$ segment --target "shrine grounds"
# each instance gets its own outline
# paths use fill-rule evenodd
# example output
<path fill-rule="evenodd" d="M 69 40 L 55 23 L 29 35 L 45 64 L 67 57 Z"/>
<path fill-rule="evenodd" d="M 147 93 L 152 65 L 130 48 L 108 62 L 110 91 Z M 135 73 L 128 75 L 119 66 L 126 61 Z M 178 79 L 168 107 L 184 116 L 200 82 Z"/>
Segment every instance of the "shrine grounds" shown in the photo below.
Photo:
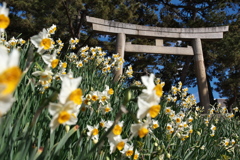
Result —
<path fill-rule="evenodd" d="M 115 77 L 115 73 L 124 64 L 124 60 L 118 53 L 110 56 L 99 47 L 92 47 L 86 46 L 78 49 L 79 39 L 69 37 L 69 41 L 66 45 L 58 38 L 52 38 L 57 28 L 56 24 L 45 28 L 36 35 L 30 36 L 28 41 L 20 38 L 8 38 L 5 29 L 8 25 L 9 20 L 6 9 L 3 5 L 0 16 L 0 27 L 1 31 L 0 40 L 0 138 L 0 154 L 1 160 L 31 160 L 56 159 L 67 160 L 90 159 L 95 160 L 118 159 L 161 160 L 170 159 L 175 160 L 202 159 L 237 160 L 240 156 L 240 120 L 236 115 L 239 111 L 237 106 L 233 106 L 233 112 L 229 112 L 227 108 L 217 104 L 211 106 L 207 113 L 203 113 L 204 107 L 198 106 L 193 95 L 188 93 L 188 89 L 179 82 L 168 91 L 163 89 L 165 84 L 160 77 L 156 77 L 153 73 L 143 76 L 138 80 L 133 77 L 134 67 L 124 65 L 124 73 L 119 77 Z"/>

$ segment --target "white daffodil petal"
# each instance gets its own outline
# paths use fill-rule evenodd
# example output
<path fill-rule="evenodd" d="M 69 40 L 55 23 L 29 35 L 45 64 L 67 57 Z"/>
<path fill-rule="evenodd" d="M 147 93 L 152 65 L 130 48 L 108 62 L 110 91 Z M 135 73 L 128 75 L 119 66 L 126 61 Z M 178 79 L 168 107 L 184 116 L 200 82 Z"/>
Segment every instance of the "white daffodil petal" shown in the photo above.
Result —
<path fill-rule="evenodd" d="M 49 33 L 48 33 L 47 29 L 44 28 L 41 34 L 42 37 L 44 38 L 48 38 Z"/>
<path fill-rule="evenodd" d="M 79 107 L 75 104 L 73 103 L 75 102 L 69 101 L 65 103 L 64 106 L 64 110 L 71 114 L 75 114 L 74 113 L 78 114 L 79 110 Z"/>
<path fill-rule="evenodd" d="M 42 37 L 39 37 L 39 35 L 34 35 L 36 36 L 32 36 L 30 39 L 31 41 L 34 45 L 34 46 L 38 48 L 40 43 L 41 43 Z"/>
<path fill-rule="evenodd" d="M 20 54 L 18 50 L 17 49 L 13 49 L 9 57 L 9 62 L 8 66 L 11 67 L 18 66 L 19 64 L 19 60 Z"/>
<path fill-rule="evenodd" d="M 60 125 L 58 121 L 58 115 L 55 115 L 52 119 L 49 126 L 51 129 L 51 133 Z"/>
<path fill-rule="evenodd" d="M 0 62 L 0 73 L 4 71 L 8 66 L 8 62 L 9 58 L 7 48 L 1 45 L 0 46 L 0 57 L 1 55 Z"/>
<path fill-rule="evenodd" d="M 74 89 L 78 87 L 81 82 L 82 78 L 83 77 L 77 77 L 79 78 L 70 79 L 70 84 L 72 88 L 70 89 Z"/>
<path fill-rule="evenodd" d="M 51 115 L 53 116 L 57 114 L 57 112 L 58 114 L 61 109 L 62 111 L 63 106 L 61 104 L 57 103 L 50 103 L 49 106 L 48 110 Z"/>
<path fill-rule="evenodd" d="M 110 154 L 114 153 L 116 149 L 116 142 L 114 141 L 109 141 L 110 147 Z"/>
<path fill-rule="evenodd" d="M 140 128 L 142 124 L 132 124 L 130 129 L 131 133 L 135 136 L 137 135 Z"/>
<path fill-rule="evenodd" d="M 2 114 L 3 115 L 7 113 L 10 109 L 15 99 L 11 97 L 10 96 L 7 100 L 5 99 L 4 101 L 0 101 L 0 118 Z"/>
<path fill-rule="evenodd" d="M 43 56 L 42 54 L 42 58 L 45 63 L 50 67 L 51 65 L 51 61 L 52 55 L 48 54 L 44 54 Z"/>
<path fill-rule="evenodd" d="M 74 114 L 72 114 L 70 119 L 65 123 L 63 124 L 70 125 L 75 125 L 77 123 L 78 119 L 76 115 Z"/>
<path fill-rule="evenodd" d="M 64 102 L 65 104 L 68 97 L 71 93 L 73 91 L 78 87 L 80 83 L 82 78 L 81 77 L 70 79 L 69 77 L 65 76 L 64 78 L 63 76 L 61 90 L 59 96 L 59 101 L 64 104 Z"/>
<path fill-rule="evenodd" d="M 37 76 L 41 75 L 42 71 L 36 71 L 32 73 L 32 75 Z"/>
<path fill-rule="evenodd" d="M 93 130 L 93 127 L 89 125 L 87 125 L 87 128 L 89 131 Z"/>
<path fill-rule="evenodd" d="M 59 99 L 60 103 L 64 104 L 65 102 L 66 104 L 67 99 L 71 92 L 71 90 L 66 88 L 64 89 L 62 89 L 59 95 Z"/>
<path fill-rule="evenodd" d="M 9 14 L 9 9 L 7 7 L 7 3 L 5 2 L 3 2 L 3 6 L 1 7 L 0 8 L 0 14 L 4 14 L 6 16 L 10 15 Z"/>
<path fill-rule="evenodd" d="M 137 118 L 141 120 L 143 118 L 147 115 L 149 107 L 149 104 L 140 98 L 138 96 L 138 106 L 139 108 L 137 112 Z"/>
<path fill-rule="evenodd" d="M 159 103 L 161 99 L 156 95 L 154 91 L 148 93 L 144 93 L 144 92 L 139 95 L 138 97 L 143 100 L 147 102 L 147 103 L 156 102 L 154 103 Z"/>
<path fill-rule="evenodd" d="M 155 78 L 154 74 L 150 74 L 149 78 L 148 76 L 142 76 L 141 79 L 144 85 L 148 88 L 153 89 L 155 85 L 154 82 L 154 76 Z"/>

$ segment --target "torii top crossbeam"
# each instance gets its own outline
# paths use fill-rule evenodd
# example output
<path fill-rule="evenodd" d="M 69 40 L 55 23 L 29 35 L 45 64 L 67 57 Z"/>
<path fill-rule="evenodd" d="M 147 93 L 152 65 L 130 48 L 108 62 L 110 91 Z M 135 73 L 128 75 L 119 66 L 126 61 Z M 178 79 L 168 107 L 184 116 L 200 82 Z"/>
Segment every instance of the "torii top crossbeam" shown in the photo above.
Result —
<path fill-rule="evenodd" d="M 114 34 L 123 33 L 127 35 L 138 36 L 150 37 L 161 38 L 168 39 L 166 38 L 175 39 L 192 39 L 199 38 L 204 40 L 211 39 L 222 39 L 223 37 L 223 32 L 227 32 L 228 30 L 228 26 L 215 27 L 197 28 L 171 28 L 159 27 L 145 26 L 133 24 L 118 22 L 91 17 L 87 16 L 87 22 L 92 24 L 93 30 L 96 31 L 107 34 Z"/>
<path fill-rule="evenodd" d="M 124 52 L 150 53 L 161 54 L 189 55 L 193 55 L 195 63 L 198 86 L 198 90 L 200 99 L 200 105 L 205 107 L 203 111 L 207 112 L 210 104 L 208 86 L 206 77 L 206 73 L 204 63 L 201 40 L 214 40 L 223 38 L 223 33 L 228 31 L 228 26 L 215 27 L 197 28 L 168 28 L 147 26 L 125 23 L 117 22 L 86 16 L 87 22 L 91 24 L 94 31 L 104 34 L 112 34 L 117 35 L 116 53 L 119 53 L 122 58 L 124 58 Z M 156 46 L 144 45 L 134 45 L 130 43 L 126 43 L 126 36 L 143 37 L 148 38 L 152 38 L 156 39 Z M 163 40 L 165 39 L 188 40 L 192 41 L 192 46 L 182 47 L 169 47 L 163 46 Z M 116 73 L 115 77 L 119 77 L 122 73 L 122 66 L 121 69 Z"/>

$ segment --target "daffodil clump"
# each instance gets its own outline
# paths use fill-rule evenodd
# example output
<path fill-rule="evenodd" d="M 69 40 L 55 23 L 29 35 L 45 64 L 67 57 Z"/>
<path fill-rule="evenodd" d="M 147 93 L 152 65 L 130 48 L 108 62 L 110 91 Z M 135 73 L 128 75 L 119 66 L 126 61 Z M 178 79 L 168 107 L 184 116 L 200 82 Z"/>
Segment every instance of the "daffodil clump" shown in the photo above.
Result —
<path fill-rule="evenodd" d="M 151 159 L 155 160 L 174 159 L 239 159 L 240 153 L 240 132 L 239 128 L 240 122 L 237 116 L 239 109 L 237 105 L 230 110 L 225 106 L 218 104 L 211 106 L 208 112 L 204 114 L 204 107 L 198 106 L 195 97 L 188 93 L 188 89 L 180 81 L 168 91 L 164 89 L 165 83 L 153 74 L 145 75 L 138 79 L 133 76 L 133 69 L 131 65 L 124 67 L 124 72 L 119 79 L 114 81 L 114 74 L 124 63 L 124 59 L 117 53 L 111 56 L 100 47 L 86 46 L 79 48 L 80 39 L 73 37 L 69 37 L 68 44 L 64 44 L 60 38 L 54 39 L 54 35 L 57 30 L 57 26 L 53 24 L 50 28 L 45 28 L 36 35 L 31 36 L 29 41 L 13 37 L 7 40 L 7 28 L 10 22 L 8 5 L 4 2 L 0 9 L 0 120 L 0 156 L 2 160 L 15 159 L 96 159 L 102 160 L 109 159 Z"/>
<path fill-rule="evenodd" d="M 10 23 L 10 20 L 8 16 L 9 12 L 9 8 L 6 8 L 6 3 L 3 3 L 3 5 L 0 9 L 0 33 L 1 37 L 0 42 L 0 56 L 1 54 L 0 63 L 0 114 L 0 118 L 7 113 L 10 109 L 15 99 L 13 96 L 13 94 L 18 85 L 21 80 L 22 75 L 22 71 L 20 67 L 19 66 L 19 60 L 20 54 L 16 47 L 18 41 L 14 38 L 13 38 L 8 42 L 6 42 L 6 40 L 4 36 L 4 32 Z M 10 45 L 12 46 L 11 50 L 9 45 Z M 10 44 L 13 43 L 12 45 Z"/>

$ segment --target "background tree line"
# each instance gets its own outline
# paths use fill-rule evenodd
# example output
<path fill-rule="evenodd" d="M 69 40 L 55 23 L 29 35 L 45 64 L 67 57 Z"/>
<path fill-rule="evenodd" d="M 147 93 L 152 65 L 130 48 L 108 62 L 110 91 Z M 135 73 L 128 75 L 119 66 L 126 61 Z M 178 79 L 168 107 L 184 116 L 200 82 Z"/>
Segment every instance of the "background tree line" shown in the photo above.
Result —
<path fill-rule="evenodd" d="M 224 39 L 219 41 L 207 42 L 203 42 L 203 51 L 204 55 L 210 94 L 211 103 L 214 103 L 212 92 L 215 89 L 223 97 L 228 97 L 229 106 L 232 104 L 239 103 L 240 99 L 240 13 L 240 2 L 237 0 L 144 0 L 17 0 L 5 0 L 10 10 L 11 25 L 7 28 L 8 37 L 17 36 L 21 34 L 21 37 L 26 39 L 36 34 L 44 28 L 48 28 L 53 24 L 57 25 L 57 31 L 55 35 L 57 38 L 61 38 L 63 42 L 67 43 L 71 36 L 81 39 L 78 48 L 85 45 L 94 46 L 100 46 L 109 53 L 114 53 L 115 36 L 108 36 L 108 41 L 101 41 L 100 35 L 91 31 L 91 29 L 86 23 L 85 19 L 86 15 L 109 20 L 113 20 L 121 22 L 160 27 L 211 27 L 229 25 L 229 32 L 224 34 Z M 169 90 L 171 86 L 178 81 L 182 81 L 183 85 L 190 87 L 196 86 L 196 80 L 193 57 L 189 56 L 160 55 L 148 54 L 125 54 L 125 60 L 133 66 L 135 79 L 143 75 L 154 71 L 166 84 L 164 90 Z M 129 38 L 126 40 L 139 44 L 153 44 L 154 40 L 145 39 Z M 186 46 L 192 44 L 189 42 L 165 41 L 164 45 Z M 211 87 L 211 82 L 215 77 L 219 82 L 215 82 L 216 88 Z"/>

